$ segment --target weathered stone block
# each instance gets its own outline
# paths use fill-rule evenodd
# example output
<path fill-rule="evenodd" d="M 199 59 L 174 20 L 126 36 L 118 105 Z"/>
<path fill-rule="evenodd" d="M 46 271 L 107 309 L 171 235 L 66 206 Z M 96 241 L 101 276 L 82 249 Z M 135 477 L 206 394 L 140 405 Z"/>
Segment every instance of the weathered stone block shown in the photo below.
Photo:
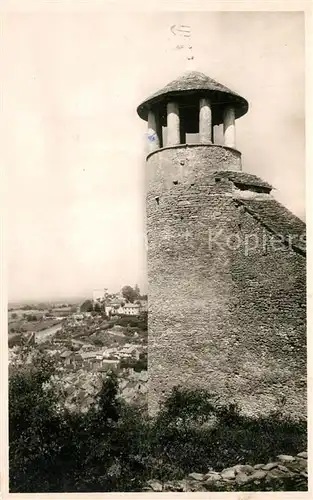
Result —
<path fill-rule="evenodd" d="M 278 454 L 277 459 L 283 462 L 292 462 L 296 459 L 293 456 L 289 455 L 279 455 Z"/>
<path fill-rule="evenodd" d="M 306 452 L 301 452 L 297 454 L 297 456 L 302 458 L 307 459 L 308 457 L 308 453 Z"/>
<path fill-rule="evenodd" d="M 204 475 L 204 480 L 214 481 L 222 479 L 220 474 L 213 471 L 211 471 Z"/>
<path fill-rule="evenodd" d="M 243 472 L 239 472 L 236 477 L 236 483 L 240 485 L 247 484 L 245 483 L 249 482 L 249 476 Z"/>
<path fill-rule="evenodd" d="M 161 492 L 163 488 L 162 487 L 162 483 L 159 481 L 155 480 L 151 480 L 147 483 L 151 489 L 156 492 Z"/>
<path fill-rule="evenodd" d="M 204 478 L 204 474 L 193 472 L 188 475 L 188 478 L 198 481 L 202 481 Z"/>
<path fill-rule="evenodd" d="M 265 471 L 269 471 L 273 469 L 278 466 L 278 462 L 272 462 L 270 463 L 269 463 L 263 466 L 262 469 Z"/>
<path fill-rule="evenodd" d="M 248 476 L 249 483 L 250 482 L 255 480 L 259 480 L 264 478 L 265 476 L 266 478 L 267 472 L 264 470 L 256 470 L 252 475 Z"/>
<path fill-rule="evenodd" d="M 231 479 L 235 479 L 236 474 L 235 467 L 230 467 L 232 468 L 224 469 L 221 473 L 221 477 L 225 480 Z"/>
<path fill-rule="evenodd" d="M 248 474 L 249 475 L 253 473 L 255 469 L 255 468 L 250 465 L 246 464 L 242 464 L 244 465 L 239 465 L 235 466 L 235 471 L 237 474 L 242 473 Z"/>

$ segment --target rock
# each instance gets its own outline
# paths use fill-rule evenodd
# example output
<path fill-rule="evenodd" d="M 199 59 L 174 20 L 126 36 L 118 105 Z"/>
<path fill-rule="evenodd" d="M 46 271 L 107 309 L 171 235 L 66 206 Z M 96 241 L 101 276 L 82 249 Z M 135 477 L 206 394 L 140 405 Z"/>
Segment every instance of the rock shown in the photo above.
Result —
<path fill-rule="evenodd" d="M 278 469 L 284 472 L 288 473 L 290 472 L 288 468 L 286 466 L 279 464 L 278 467 Z"/>
<path fill-rule="evenodd" d="M 222 484 L 221 481 L 217 481 L 213 482 L 208 481 L 203 483 L 202 483 L 205 489 L 205 491 L 216 491 L 217 487 L 221 487 Z"/>
<path fill-rule="evenodd" d="M 263 468 L 265 464 L 256 464 L 254 467 L 255 470 L 262 469 Z"/>
<path fill-rule="evenodd" d="M 220 475 L 218 474 L 210 474 L 212 475 L 207 474 L 205 479 L 205 483 L 206 485 L 210 485 L 214 484 L 222 479 Z"/>
<path fill-rule="evenodd" d="M 266 471 L 268 471 L 278 466 L 278 462 L 271 462 L 273 463 L 269 463 L 263 466 L 262 469 Z"/>
<path fill-rule="evenodd" d="M 185 479 L 184 478 L 181 482 L 181 483 L 183 487 L 183 492 L 185 492 L 189 491 L 189 484 L 187 480 Z"/>
<path fill-rule="evenodd" d="M 291 462 L 295 460 L 295 458 L 293 456 L 289 455 L 279 455 L 277 456 L 278 460 L 285 462 Z"/>
<path fill-rule="evenodd" d="M 251 482 L 255 480 L 259 480 L 265 478 L 267 474 L 267 472 L 263 470 L 256 470 L 252 475 L 248 476 L 248 481 Z"/>
<path fill-rule="evenodd" d="M 163 484 L 163 491 L 178 491 L 183 492 L 184 490 L 184 485 L 183 481 L 170 481 Z"/>
<path fill-rule="evenodd" d="M 160 492 L 162 491 L 162 485 L 159 481 L 155 480 L 151 480 L 147 483 L 153 491 Z"/>
<path fill-rule="evenodd" d="M 235 479 L 236 474 L 235 469 L 235 467 L 231 467 L 233 468 L 228 468 L 223 470 L 221 473 L 221 475 L 224 480 L 228 480 Z"/>
<path fill-rule="evenodd" d="M 175 491 L 173 484 L 169 482 L 167 482 L 163 484 L 163 489 L 161 490 L 165 492 L 168 491 Z"/>
<path fill-rule="evenodd" d="M 211 479 L 213 480 L 217 480 L 221 479 L 221 475 L 218 473 L 214 471 L 210 471 L 206 474 L 205 474 L 203 479 L 206 480 Z"/>
<path fill-rule="evenodd" d="M 187 490 L 187 491 L 196 492 L 206 491 L 206 489 L 203 483 L 199 481 L 193 481 L 189 482 L 189 487 Z"/>
<path fill-rule="evenodd" d="M 242 472 L 239 472 L 236 476 L 236 483 L 240 485 L 247 484 L 245 483 L 249 482 L 249 477 L 246 473 Z"/>
<path fill-rule="evenodd" d="M 235 466 L 235 470 L 236 474 L 243 473 L 249 475 L 253 473 L 255 469 L 251 466 L 249 465 L 245 465 L 239 465 Z"/>
<path fill-rule="evenodd" d="M 308 464 L 307 460 L 305 459 L 298 458 L 296 463 L 298 463 L 301 467 L 302 469 L 307 470 Z"/>
<path fill-rule="evenodd" d="M 288 463 L 288 467 L 291 471 L 296 472 L 307 471 L 307 460 L 299 457 L 297 457 L 297 459 L 295 461 L 291 462 Z"/>
<path fill-rule="evenodd" d="M 300 471 L 300 475 L 306 478 L 308 478 L 308 474 L 307 473 L 302 471 L 301 473 Z"/>
<path fill-rule="evenodd" d="M 270 471 L 269 472 L 267 475 L 267 478 L 268 480 L 273 479 L 279 479 L 283 477 L 285 477 L 285 473 L 279 469 L 278 468 Z"/>
<path fill-rule="evenodd" d="M 188 478 L 192 479 L 196 481 L 202 481 L 204 478 L 204 474 L 193 472 L 188 475 Z"/>
<path fill-rule="evenodd" d="M 305 459 L 309 458 L 308 457 L 308 453 L 306 452 L 300 452 L 302 453 L 298 453 L 297 456 L 298 457 Z"/>

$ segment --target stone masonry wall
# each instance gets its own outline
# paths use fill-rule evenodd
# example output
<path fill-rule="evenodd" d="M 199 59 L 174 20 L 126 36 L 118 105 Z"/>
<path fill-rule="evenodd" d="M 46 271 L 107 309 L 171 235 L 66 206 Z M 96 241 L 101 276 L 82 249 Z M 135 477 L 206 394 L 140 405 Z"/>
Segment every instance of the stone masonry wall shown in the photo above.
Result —
<path fill-rule="evenodd" d="M 235 168 L 231 149 L 220 152 L 220 148 L 208 147 L 205 162 L 202 148 L 190 148 L 187 155 L 177 148 L 163 150 L 150 156 L 147 162 L 148 189 L 147 198 L 148 270 L 149 294 L 149 412 L 157 412 L 159 401 L 176 385 L 205 388 L 218 393 L 227 401 L 237 401 L 247 414 L 265 413 L 283 405 L 288 413 L 295 415 L 304 414 L 306 409 L 305 283 L 305 258 L 282 245 L 276 249 L 262 243 L 247 252 L 244 244 L 238 245 L 252 234 L 263 240 L 265 228 L 236 202 L 233 183 L 226 179 L 216 180 L 215 170 Z"/>

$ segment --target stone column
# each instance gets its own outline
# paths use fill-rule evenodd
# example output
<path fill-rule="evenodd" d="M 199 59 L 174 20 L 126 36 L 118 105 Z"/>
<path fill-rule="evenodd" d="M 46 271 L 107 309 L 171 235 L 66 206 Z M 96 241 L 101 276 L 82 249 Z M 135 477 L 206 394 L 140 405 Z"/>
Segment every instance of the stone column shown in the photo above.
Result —
<path fill-rule="evenodd" d="M 148 153 L 149 153 L 156 150 L 156 149 L 160 148 L 160 144 L 159 129 L 155 113 L 151 110 L 149 110 L 148 117 Z"/>
<path fill-rule="evenodd" d="M 224 146 L 230 147 L 232 148 L 236 148 L 235 122 L 235 111 L 233 107 L 229 106 L 224 109 L 224 121 L 223 125 L 224 131 Z"/>
<path fill-rule="evenodd" d="M 159 142 L 159 147 L 162 148 L 163 146 L 163 134 L 162 123 L 161 118 L 159 110 L 156 115 L 156 131 Z"/>
<path fill-rule="evenodd" d="M 200 143 L 207 143 L 212 144 L 212 117 L 211 104 L 209 98 L 200 98 L 199 121 L 199 139 Z"/>
<path fill-rule="evenodd" d="M 167 105 L 167 146 L 176 145 L 180 144 L 180 122 L 179 109 L 178 104 L 170 101 Z"/>

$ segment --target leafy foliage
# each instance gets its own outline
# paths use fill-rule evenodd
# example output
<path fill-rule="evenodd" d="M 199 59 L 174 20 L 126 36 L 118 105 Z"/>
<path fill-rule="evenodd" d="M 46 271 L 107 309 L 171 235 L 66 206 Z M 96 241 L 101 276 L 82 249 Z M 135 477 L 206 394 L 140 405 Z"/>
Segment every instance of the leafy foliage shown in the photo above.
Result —
<path fill-rule="evenodd" d="M 89 299 L 85 301 L 80 307 L 81 312 L 92 312 L 94 309 L 92 300 L 89 300 Z"/>
<path fill-rule="evenodd" d="M 127 302 L 133 303 L 136 300 L 140 298 L 140 291 L 137 285 L 136 286 L 135 288 L 130 287 L 132 286 L 126 285 L 121 290 L 123 296 Z"/>
<path fill-rule="evenodd" d="M 51 390 L 47 383 L 54 371 L 54 367 L 44 355 L 37 355 L 30 364 L 23 363 L 11 369 L 9 393 L 10 471 L 10 492 L 55 492 L 140 491 L 147 480 L 154 478 L 162 481 L 180 479 L 193 470 L 207 473 L 209 466 L 216 470 L 239 463 L 257 463 L 273 460 L 278 453 L 293 454 L 306 447 L 306 422 L 289 420 L 277 414 L 257 419 L 242 416 L 234 405 L 222 405 L 217 396 L 203 391 L 194 391 L 178 388 L 164 401 L 157 417 L 152 419 L 142 410 L 123 403 L 119 397 L 117 379 L 115 373 L 108 373 L 96 400 L 85 413 L 61 411 L 58 405 L 58 394 Z M 299 485 L 295 480 L 287 479 L 284 483 L 271 484 L 272 490 L 304 488 L 303 482 Z M 29 348 L 25 348 L 24 359 L 31 354 Z M 264 484 L 257 488 L 266 491 L 270 486 Z M 247 491 L 256 486 L 246 485 Z"/>
<path fill-rule="evenodd" d="M 97 301 L 94 306 L 94 311 L 98 313 L 101 313 L 103 309 L 102 308 L 101 306 Z"/>
<path fill-rule="evenodd" d="M 127 327 L 128 326 L 134 328 L 136 328 L 143 331 L 147 331 L 147 313 L 142 311 L 138 317 L 134 316 L 123 316 L 115 320 L 114 324 L 121 326 Z"/>

